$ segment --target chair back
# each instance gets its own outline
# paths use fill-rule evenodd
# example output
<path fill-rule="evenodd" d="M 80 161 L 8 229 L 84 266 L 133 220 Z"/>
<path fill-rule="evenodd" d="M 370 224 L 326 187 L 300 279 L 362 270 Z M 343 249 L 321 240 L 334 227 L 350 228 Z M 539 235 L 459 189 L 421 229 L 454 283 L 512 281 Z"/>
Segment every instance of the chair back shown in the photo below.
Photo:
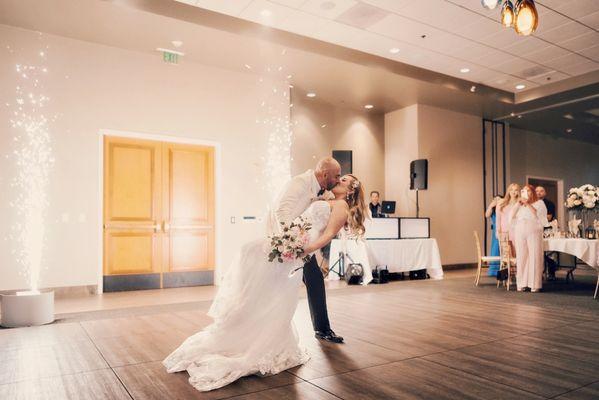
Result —
<path fill-rule="evenodd" d="M 507 232 L 503 232 L 505 233 L 500 233 L 499 237 L 499 241 L 500 247 L 499 245 L 501 263 L 506 265 L 507 266 L 511 265 L 510 264 L 511 256 L 511 249 L 509 241 L 509 237 Z"/>
<path fill-rule="evenodd" d="M 477 252 L 477 260 L 481 260 L 482 258 L 482 252 L 481 248 L 480 239 L 477 231 L 475 229 L 473 232 L 474 235 Z"/>

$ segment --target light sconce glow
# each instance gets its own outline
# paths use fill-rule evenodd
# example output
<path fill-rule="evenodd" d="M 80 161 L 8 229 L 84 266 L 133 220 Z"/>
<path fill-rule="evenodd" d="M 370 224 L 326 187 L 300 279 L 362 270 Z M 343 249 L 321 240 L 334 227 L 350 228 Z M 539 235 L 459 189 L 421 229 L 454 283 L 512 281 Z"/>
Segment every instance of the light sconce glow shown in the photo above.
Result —
<path fill-rule="evenodd" d="M 515 15 L 514 12 L 514 8 L 510 0 L 506 0 L 503 5 L 502 7 L 501 16 L 501 24 L 505 27 L 512 27 L 514 23 L 514 19 Z"/>
<path fill-rule="evenodd" d="M 466 73 L 470 72 L 470 69 L 468 68 L 461 68 L 460 71 L 462 73 Z"/>
<path fill-rule="evenodd" d="M 389 51 L 390 53 L 395 54 L 399 53 L 400 51 L 400 49 L 395 47 L 393 49 L 392 47 Z"/>
<path fill-rule="evenodd" d="M 519 0 L 516 4 L 515 10 L 515 14 L 514 27 L 516 31 L 519 35 L 527 36 L 533 33 L 537 29 L 538 25 L 538 14 L 533 0 Z"/>
<path fill-rule="evenodd" d="M 310 92 L 306 94 L 307 97 L 312 98 L 316 97 L 316 94 L 312 92 Z"/>
<path fill-rule="evenodd" d="M 524 116 L 521 115 L 518 115 L 517 118 L 520 119 Z"/>
<path fill-rule="evenodd" d="M 518 90 L 521 90 L 527 87 L 523 84 L 519 84 L 514 87 Z"/>
<path fill-rule="evenodd" d="M 372 109 L 374 106 L 372 104 L 368 104 L 363 107 L 366 109 Z"/>
<path fill-rule="evenodd" d="M 484 8 L 491 10 L 495 9 L 499 4 L 500 4 L 501 0 L 481 0 L 481 3 Z"/>

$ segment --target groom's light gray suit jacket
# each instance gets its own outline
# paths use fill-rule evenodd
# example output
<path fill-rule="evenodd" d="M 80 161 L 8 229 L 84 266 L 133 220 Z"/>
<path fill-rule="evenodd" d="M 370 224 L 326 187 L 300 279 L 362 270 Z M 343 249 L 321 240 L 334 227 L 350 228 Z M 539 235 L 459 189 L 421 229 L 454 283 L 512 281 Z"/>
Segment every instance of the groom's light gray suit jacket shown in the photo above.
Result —
<path fill-rule="evenodd" d="M 269 215 L 267 227 L 269 235 L 280 232 L 280 222 L 288 223 L 292 221 L 303 213 L 317 196 L 321 188 L 314 174 L 314 170 L 307 170 L 307 171 L 292 178 L 285 186 L 279 195 L 272 208 Z"/>

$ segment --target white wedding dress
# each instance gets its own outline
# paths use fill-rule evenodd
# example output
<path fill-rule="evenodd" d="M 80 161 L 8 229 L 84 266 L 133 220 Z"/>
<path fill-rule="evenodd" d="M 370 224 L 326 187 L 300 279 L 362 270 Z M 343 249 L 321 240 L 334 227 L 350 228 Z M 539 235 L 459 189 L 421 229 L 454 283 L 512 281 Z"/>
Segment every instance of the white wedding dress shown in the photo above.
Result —
<path fill-rule="evenodd" d="M 310 358 L 307 353 L 300 345 L 292 320 L 298 301 L 298 289 L 302 281 L 302 270 L 290 276 L 290 272 L 302 265 L 300 260 L 285 263 L 269 262 L 270 241 L 266 238 L 246 243 L 233 261 L 224 278 L 208 314 L 214 319 L 213 323 L 200 332 L 189 337 L 162 362 L 169 373 L 187 370 L 190 384 L 200 391 L 207 391 L 222 387 L 244 376 L 255 374 L 266 375 L 275 374 L 304 363 Z M 328 222 L 330 214 L 330 205 L 324 201 L 316 201 L 301 215 L 311 222 L 310 241 L 313 241 L 321 235 Z"/>

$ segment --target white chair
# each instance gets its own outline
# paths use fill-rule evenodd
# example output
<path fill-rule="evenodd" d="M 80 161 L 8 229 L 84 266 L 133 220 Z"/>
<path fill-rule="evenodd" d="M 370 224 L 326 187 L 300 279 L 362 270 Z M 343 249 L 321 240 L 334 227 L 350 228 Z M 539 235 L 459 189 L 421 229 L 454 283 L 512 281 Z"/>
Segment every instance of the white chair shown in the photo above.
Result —
<path fill-rule="evenodd" d="M 509 292 L 511 284 L 516 284 L 516 258 L 512 257 L 512 247 L 509 241 L 509 237 L 508 233 L 501 233 L 499 238 L 500 250 L 500 271 L 506 271 L 506 279 L 502 281 L 497 281 L 497 287 L 499 287 L 500 283 L 503 282 Z"/>
<path fill-rule="evenodd" d="M 501 256 L 483 256 L 482 253 L 480 241 L 477 231 L 474 231 L 475 243 L 476 243 L 477 253 L 478 266 L 475 281 L 475 285 L 478 286 L 480 279 L 482 268 L 490 268 L 490 263 L 494 262 L 501 263 Z"/>

